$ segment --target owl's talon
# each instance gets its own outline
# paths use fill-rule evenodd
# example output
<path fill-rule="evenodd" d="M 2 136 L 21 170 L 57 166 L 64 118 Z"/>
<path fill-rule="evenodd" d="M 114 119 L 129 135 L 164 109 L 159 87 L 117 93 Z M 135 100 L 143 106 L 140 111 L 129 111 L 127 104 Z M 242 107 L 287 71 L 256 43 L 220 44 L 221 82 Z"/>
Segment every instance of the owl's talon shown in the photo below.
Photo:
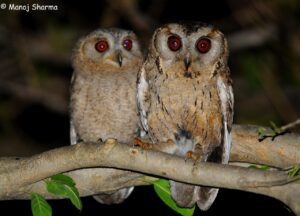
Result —
<path fill-rule="evenodd" d="M 109 139 L 106 139 L 104 143 L 107 144 L 113 144 L 117 142 L 117 140 L 112 138 L 107 138 Z"/>
<path fill-rule="evenodd" d="M 199 159 L 199 155 L 197 154 L 193 151 L 188 151 L 185 156 L 185 161 L 189 160 L 187 159 L 192 159 L 194 162 L 194 166 L 196 163 Z"/>
<path fill-rule="evenodd" d="M 153 144 L 145 142 L 144 143 L 141 139 L 137 138 L 134 138 L 133 142 L 134 146 L 138 146 L 144 149 L 152 149 L 153 145 Z"/>
<path fill-rule="evenodd" d="M 141 139 L 137 138 L 134 138 L 133 143 L 134 146 L 141 146 L 142 142 Z"/>
<path fill-rule="evenodd" d="M 172 139 L 168 139 L 167 142 L 169 144 L 174 144 L 173 140 Z"/>

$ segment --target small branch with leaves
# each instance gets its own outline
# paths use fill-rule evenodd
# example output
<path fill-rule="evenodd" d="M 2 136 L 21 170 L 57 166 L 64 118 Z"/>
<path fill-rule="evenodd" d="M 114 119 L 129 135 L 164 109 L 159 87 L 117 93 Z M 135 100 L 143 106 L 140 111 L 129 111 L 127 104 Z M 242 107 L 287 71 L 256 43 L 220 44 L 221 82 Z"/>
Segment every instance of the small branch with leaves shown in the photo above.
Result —
<path fill-rule="evenodd" d="M 300 119 L 297 119 L 297 120 L 281 127 L 278 127 L 274 122 L 270 121 L 270 129 L 267 129 L 263 127 L 259 127 L 258 130 L 259 137 L 259 141 L 262 141 L 267 138 L 271 138 L 272 140 L 272 141 L 277 137 L 286 133 L 290 131 L 289 130 L 296 127 L 300 125 Z"/>

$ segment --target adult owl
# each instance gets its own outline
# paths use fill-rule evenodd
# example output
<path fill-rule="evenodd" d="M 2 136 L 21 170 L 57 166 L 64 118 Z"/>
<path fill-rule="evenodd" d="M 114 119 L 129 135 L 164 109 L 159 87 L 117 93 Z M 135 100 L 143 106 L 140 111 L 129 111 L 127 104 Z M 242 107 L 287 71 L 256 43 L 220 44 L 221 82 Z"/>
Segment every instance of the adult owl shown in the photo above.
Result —
<path fill-rule="evenodd" d="M 80 40 L 75 47 L 72 60 L 74 71 L 71 83 L 70 120 L 70 133 L 71 145 L 76 144 L 81 141 L 92 141 L 105 140 L 112 137 L 122 143 L 129 143 L 136 135 L 139 121 L 136 106 L 136 79 L 138 71 L 142 63 L 143 58 L 136 35 L 131 31 L 112 28 L 110 29 L 98 29 Z M 126 199 L 132 191 L 133 187 L 122 189 L 105 194 L 100 194 L 94 197 L 98 202 L 106 204 L 119 203 Z"/>
<path fill-rule="evenodd" d="M 229 69 L 227 64 L 228 54 L 227 42 L 223 34 L 213 26 L 201 23 L 178 24 L 174 23 L 165 25 L 157 29 L 154 33 L 151 40 L 148 55 L 138 75 L 137 90 L 138 107 L 143 128 L 148 134 L 153 143 L 172 141 L 176 144 L 176 148 L 170 153 L 184 157 L 191 154 L 199 161 L 205 162 L 228 163 L 231 144 L 231 131 L 233 116 L 233 95 Z M 171 181 L 171 190 L 172 196 L 179 206 L 190 207 L 196 203 L 201 210 L 206 210 L 213 204 L 219 189 L 209 187 L 197 186 Z"/>

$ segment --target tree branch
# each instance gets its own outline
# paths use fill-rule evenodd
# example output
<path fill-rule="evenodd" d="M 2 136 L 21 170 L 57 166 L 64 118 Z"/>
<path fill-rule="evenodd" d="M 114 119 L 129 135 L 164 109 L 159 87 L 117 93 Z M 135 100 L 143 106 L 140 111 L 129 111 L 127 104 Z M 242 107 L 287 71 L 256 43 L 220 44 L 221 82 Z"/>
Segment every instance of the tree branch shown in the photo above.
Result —
<path fill-rule="evenodd" d="M 300 213 L 299 206 L 300 185 L 295 183 L 286 184 L 296 179 L 281 171 L 264 171 L 235 166 L 210 163 L 200 163 L 194 164 L 194 161 L 187 161 L 179 157 L 161 152 L 146 150 L 123 144 L 119 144 L 113 140 L 108 140 L 105 144 L 99 143 L 83 143 L 51 150 L 28 158 L 0 158 L 0 199 L 27 199 L 32 191 L 47 195 L 48 199 L 54 197 L 48 195 L 42 180 L 57 173 L 67 172 L 75 180 L 81 196 L 86 196 L 130 186 L 148 184 L 143 173 L 193 184 L 227 188 L 249 191 L 275 197 L 288 205 L 296 212 Z M 265 163 L 282 167 L 299 164 L 299 136 L 291 134 L 276 138 L 273 142 L 268 139 L 262 142 L 258 142 L 255 127 L 247 126 L 236 126 L 234 130 L 232 160 Z M 91 169 L 91 167 L 107 167 L 135 171 L 140 173 L 106 168 L 99 168 Z M 287 161 L 286 148 L 288 152 L 294 150 L 292 157 Z M 267 153 L 271 153 L 272 157 L 268 157 Z"/>
<path fill-rule="evenodd" d="M 284 168 L 300 164 L 300 136 L 297 134 L 293 134 L 291 133 L 276 137 L 272 142 L 271 138 L 264 140 L 260 142 L 258 139 L 258 127 L 251 125 L 234 125 L 232 135 L 233 140 L 230 159 L 232 161 L 246 162 L 251 163 L 260 164 L 264 164 L 275 167 Z"/>
<path fill-rule="evenodd" d="M 287 131 L 300 125 L 300 118 L 298 118 L 298 119 L 281 127 L 280 128 L 281 131 Z"/>

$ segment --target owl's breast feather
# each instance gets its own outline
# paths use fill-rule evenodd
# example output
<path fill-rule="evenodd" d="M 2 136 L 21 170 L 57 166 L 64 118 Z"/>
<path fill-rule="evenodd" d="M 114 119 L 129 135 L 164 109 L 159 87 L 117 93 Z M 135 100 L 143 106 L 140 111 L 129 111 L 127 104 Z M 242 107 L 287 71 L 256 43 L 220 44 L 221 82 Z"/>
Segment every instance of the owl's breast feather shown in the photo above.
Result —
<path fill-rule="evenodd" d="M 173 83 L 166 83 L 158 88 L 158 91 L 154 91 L 151 96 L 152 101 L 148 119 L 150 134 L 158 141 L 167 141 L 169 138 L 179 145 L 178 151 L 174 154 L 183 155 L 188 151 L 193 150 L 196 144 L 201 144 L 205 150 L 210 143 L 221 143 L 221 138 L 222 118 L 220 102 L 217 89 L 213 86 L 208 84 L 204 85 L 184 85 L 180 82 Z"/>

